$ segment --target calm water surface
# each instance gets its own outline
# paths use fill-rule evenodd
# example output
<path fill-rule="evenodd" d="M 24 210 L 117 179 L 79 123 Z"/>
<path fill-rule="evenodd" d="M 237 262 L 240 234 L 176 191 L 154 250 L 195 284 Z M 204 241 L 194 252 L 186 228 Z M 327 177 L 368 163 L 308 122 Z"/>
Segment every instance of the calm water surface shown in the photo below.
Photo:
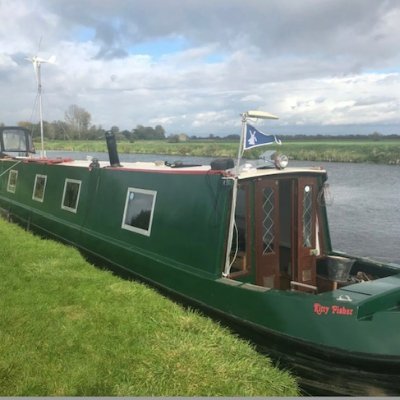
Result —
<path fill-rule="evenodd" d="M 329 187 L 332 198 L 332 204 L 327 206 L 332 242 L 334 249 L 358 256 L 369 257 L 382 261 L 400 263 L 400 166 L 393 166 L 366 164 L 336 163 L 313 163 L 322 166 L 327 170 Z M 293 162 L 292 165 L 311 165 L 307 162 Z"/>
<path fill-rule="evenodd" d="M 400 167 L 368 164 L 333 163 L 325 162 L 297 162 L 291 161 L 290 166 L 307 166 L 316 165 L 324 167 L 328 172 L 328 183 L 332 201 L 327 207 L 330 226 L 332 243 L 335 250 L 339 250 L 352 255 L 370 257 L 380 261 L 400 263 Z M 134 154 L 126 155 L 120 154 L 121 163 L 131 161 L 148 161 L 163 160 L 171 162 L 178 159 L 193 163 L 208 164 L 211 159 L 202 157 L 182 157 L 162 155 Z M 86 158 L 86 153 L 76 152 L 62 152 L 48 151 L 48 157 L 69 157 L 77 159 Z M 107 160 L 109 156 L 105 153 L 87 153 L 91 156 L 96 157 L 100 160 Z"/>

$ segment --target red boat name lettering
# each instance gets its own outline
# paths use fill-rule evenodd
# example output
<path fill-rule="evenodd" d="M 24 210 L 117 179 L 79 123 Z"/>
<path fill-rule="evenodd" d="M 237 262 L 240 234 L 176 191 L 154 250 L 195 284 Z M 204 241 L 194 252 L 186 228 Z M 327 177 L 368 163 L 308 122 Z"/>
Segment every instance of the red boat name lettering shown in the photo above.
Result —
<path fill-rule="evenodd" d="M 328 306 L 324 306 L 318 303 L 314 303 L 314 313 L 316 313 L 318 315 L 323 315 L 321 314 L 327 315 L 329 311 L 329 307 Z"/>
<path fill-rule="evenodd" d="M 346 315 L 350 316 L 353 315 L 353 309 L 344 307 L 344 306 L 333 305 L 329 307 L 330 306 L 326 306 L 319 304 L 321 303 L 314 303 L 313 308 L 314 313 L 318 315 L 328 315 L 329 313 L 333 315 Z"/>
<path fill-rule="evenodd" d="M 347 308 L 343 306 L 340 306 L 334 305 L 330 308 L 332 309 L 332 314 L 343 315 L 352 315 L 353 311 L 353 309 Z"/>

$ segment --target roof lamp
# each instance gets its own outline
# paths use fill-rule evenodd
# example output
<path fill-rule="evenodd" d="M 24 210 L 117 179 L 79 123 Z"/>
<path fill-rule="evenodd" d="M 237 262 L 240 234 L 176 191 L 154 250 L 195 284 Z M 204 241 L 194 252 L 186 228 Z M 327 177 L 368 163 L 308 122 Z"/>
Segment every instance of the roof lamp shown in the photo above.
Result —
<path fill-rule="evenodd" d="M 288 164 L 288 158 L 286 155 L 278 153 L 276 150 L 269 150 L 262 153 L 259 157 L 259 159 L 263 161 L 265 163 L 274 165 L 274 167 L 281 170 L 282 169 L 286 168 Z"/>
<path fill-rule="evenodd" d="M 277 154 L 276 152 L 276 154 L 274 157 L 274 163 L 276 168 L 280 170 L 286 168 L 288 164 L 288 158 L 286 155 L 282 154 Z"/>

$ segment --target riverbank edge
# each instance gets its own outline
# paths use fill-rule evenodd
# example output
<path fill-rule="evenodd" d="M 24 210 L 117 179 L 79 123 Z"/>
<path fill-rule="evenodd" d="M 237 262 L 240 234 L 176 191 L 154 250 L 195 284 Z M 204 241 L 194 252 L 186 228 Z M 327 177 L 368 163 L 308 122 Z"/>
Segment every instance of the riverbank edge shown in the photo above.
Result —
<path fill-rule="evenodd" d="M 306 161 L 382 164 L 387 165 L 400 165 L 400 141 L 384 142 L 365 141 L 355 142 L 338 142 L 328 143 L 322 142 L 301 142 L 285 143 L 280 146 L 275 145 L 258 148 L 245 152 L 244 157 L 248 159 L 257 159 L 264 151 L 273 150 L 286 154 L 291 160 Z M 131 143 L 120 140 L 117 144 L 119 153 L 130 154 L 157 154 L 161 155 L 224 158 L 225 157 L 237 158 L 238 143 L 232 142 L 192 142 L 170 143 L 163 141 L 139 141 Z M 70 142 L 50 141 L 45 144 L 48 150 L 62 151 L 107 152 L 105 141 L 74 141 Z"/>

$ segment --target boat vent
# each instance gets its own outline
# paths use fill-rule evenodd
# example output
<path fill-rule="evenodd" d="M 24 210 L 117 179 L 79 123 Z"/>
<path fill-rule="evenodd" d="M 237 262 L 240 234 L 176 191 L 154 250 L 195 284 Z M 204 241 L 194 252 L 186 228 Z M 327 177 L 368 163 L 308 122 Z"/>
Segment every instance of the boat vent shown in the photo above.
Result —
<path fill-rule="evenodd" d="M 107 146 L 109 157 L 111 167 L 121 167 L 117 150 L 116 139 L 114 133 L 110 131 L 105 134 Z"/>
<path fill-rule="evenodd" d="M 222 159 L 216 159 L 212 161 L 211 161 L 210 165 L 212 170 L 223 170 L 230 169 L 234 167 L 234 163 L 233 159 L 229 158 L 226 158 Z"/>

